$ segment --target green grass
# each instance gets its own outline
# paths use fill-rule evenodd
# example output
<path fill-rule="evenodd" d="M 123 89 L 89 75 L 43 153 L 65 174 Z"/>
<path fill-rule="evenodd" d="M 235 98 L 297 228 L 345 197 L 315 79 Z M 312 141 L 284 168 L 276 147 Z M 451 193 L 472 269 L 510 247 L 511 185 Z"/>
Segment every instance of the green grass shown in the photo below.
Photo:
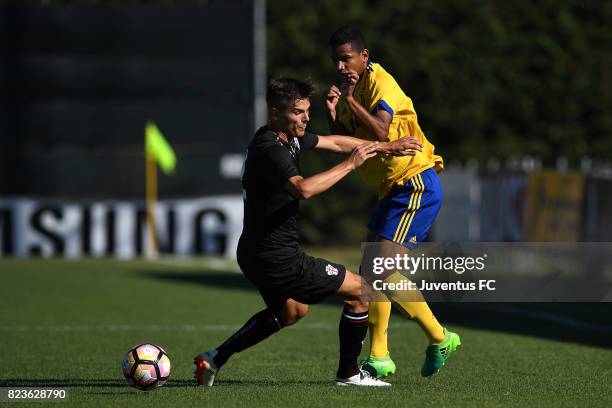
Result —
<path fill-rule="evenodd" d="M 309 315 L 296 326 L 286 329 L 253 348 L 235 356 L 221 372 L 217 385 L 211 389 L 194 387 L 192 359 L 195 354 L 219 344 L 264 304 L 240 274 L 210 268 L 207 260 L 188 262 L 124 262 L 108 260 L 62 261 L 2 260 L 0 264 L 0 386 L 56 386 L 70 388 L 70 406 L 139 406 L 257 407 L 261 406 L 306 407 L 350 406 L 359 407 L 531 406 L 612 406 L 612 349 L 560 341 L 550 337 L 504 332 L 484 326 L 451 324 L 450 328 L 461 334 L 463 345 L 445 368 L 431 379 L 422 379 L 419 374 L 426 344 L 425 337 L 416 325 L 394 314 L 389 344 L 399 369 L 391 389 L 338 388 L 331 385 L 337 362 L 337 324 L 340 308 L 336 303 L 313 306 Z M 173 364 L 173 373 L 168 383 L 161 389 L 146 393 L 127 387 L 121 373 L 121 358 L 128 349 L 139 342 L 155 342 L 167 349 Z M 348 264 L 354 263 L 353 254 L 338 253 Z"/>

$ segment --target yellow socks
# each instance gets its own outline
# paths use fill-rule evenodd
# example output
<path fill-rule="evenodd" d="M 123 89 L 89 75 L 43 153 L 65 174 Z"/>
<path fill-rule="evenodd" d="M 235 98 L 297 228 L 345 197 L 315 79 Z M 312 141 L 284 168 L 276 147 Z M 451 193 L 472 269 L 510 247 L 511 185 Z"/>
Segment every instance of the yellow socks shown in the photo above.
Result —
<path fill-rule="evenodd" d="M 370 302 L 368 322 L 370 335 L 370 345 L 371 343 L 370 355 L 374 357 L 384 357 L 388 354 L 387 332 L 391 309 L 391 303 L 387 301 L 387 302 Z"/>
<path fill-rule="evenodd" d="M 434 315 L 418 289 L 408 293 L 404 292 L 400 295 L 387 292 L 388 297 L 393 300 L 396 306 L 405 314 L 417 323 L 425 333 L 431 344 L 439 343 L 445 340 L 444 330 Z M 408 279 L 397 271 L 385 280 L 387 282 L 398 282 Z M 386 324 L 388 326 L 388 317 Z"/>
<path fill-rule="evenodd" d="M 427 336 L 431 344 L 443 342 L 445 338 L 444 330 L 433 314 L 428 305 L 425 301 L 418 301 L 412 302 L 402 301 L 400 302 L 396 302 L 396 306 L 411 317 L 420 326 Z"/>

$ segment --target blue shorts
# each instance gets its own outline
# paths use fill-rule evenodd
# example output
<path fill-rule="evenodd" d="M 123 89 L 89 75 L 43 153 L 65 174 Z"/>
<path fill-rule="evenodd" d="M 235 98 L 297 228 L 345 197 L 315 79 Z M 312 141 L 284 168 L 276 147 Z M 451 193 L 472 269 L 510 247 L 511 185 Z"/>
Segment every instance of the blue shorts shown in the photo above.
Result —
<path fill-rule="evenodd" d="M 426 239 L 432 225 L 440 210 L 442 202 L 442 187 L 437 173 L 432 169 L 428 169 L 410 179 L 402 186 L 395 186 L 376 206 L 368 223 L 368 228 L 383 238 L 403 245 L 408 248 L 413 249 Z"/>

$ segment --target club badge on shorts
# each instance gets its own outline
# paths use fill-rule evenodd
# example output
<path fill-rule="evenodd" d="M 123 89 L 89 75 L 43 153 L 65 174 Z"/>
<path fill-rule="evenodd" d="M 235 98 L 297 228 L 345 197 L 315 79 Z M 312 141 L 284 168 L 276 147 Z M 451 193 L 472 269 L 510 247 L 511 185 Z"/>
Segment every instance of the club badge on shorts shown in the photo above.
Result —
<path fill-rule="evenodd" d="M 337 276 L 338 274 L 338 269 L 333 266 L 330 264 L 329 263 L 326 267 L 326 271 L 329 276 Z"/>

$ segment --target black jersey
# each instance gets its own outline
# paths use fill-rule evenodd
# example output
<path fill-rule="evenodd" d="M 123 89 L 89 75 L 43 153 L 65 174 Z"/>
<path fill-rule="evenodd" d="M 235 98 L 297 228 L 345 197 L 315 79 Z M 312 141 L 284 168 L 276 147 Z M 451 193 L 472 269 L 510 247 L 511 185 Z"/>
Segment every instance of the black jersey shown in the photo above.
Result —
<path fill-rule="evenodd" d="M 242 181 L 244 201 L 244 224 L 238 250 L 238 259 L 241 265 L 254 265 L 266 269 L 281 269 L 295 262 L 302 253 L 296 222 L 296 217 L 299 207 L 299 200 L 293 197 L 284 187 L 289 178 L 300 175 L 299 159 L 300 149 L 312 149 L 318 144 L 318 135 L 306 132 L 303 137 L 293 139 L 290 144 L 284 143 L 266 126 L 259 129 L 248 146 Z"/>

